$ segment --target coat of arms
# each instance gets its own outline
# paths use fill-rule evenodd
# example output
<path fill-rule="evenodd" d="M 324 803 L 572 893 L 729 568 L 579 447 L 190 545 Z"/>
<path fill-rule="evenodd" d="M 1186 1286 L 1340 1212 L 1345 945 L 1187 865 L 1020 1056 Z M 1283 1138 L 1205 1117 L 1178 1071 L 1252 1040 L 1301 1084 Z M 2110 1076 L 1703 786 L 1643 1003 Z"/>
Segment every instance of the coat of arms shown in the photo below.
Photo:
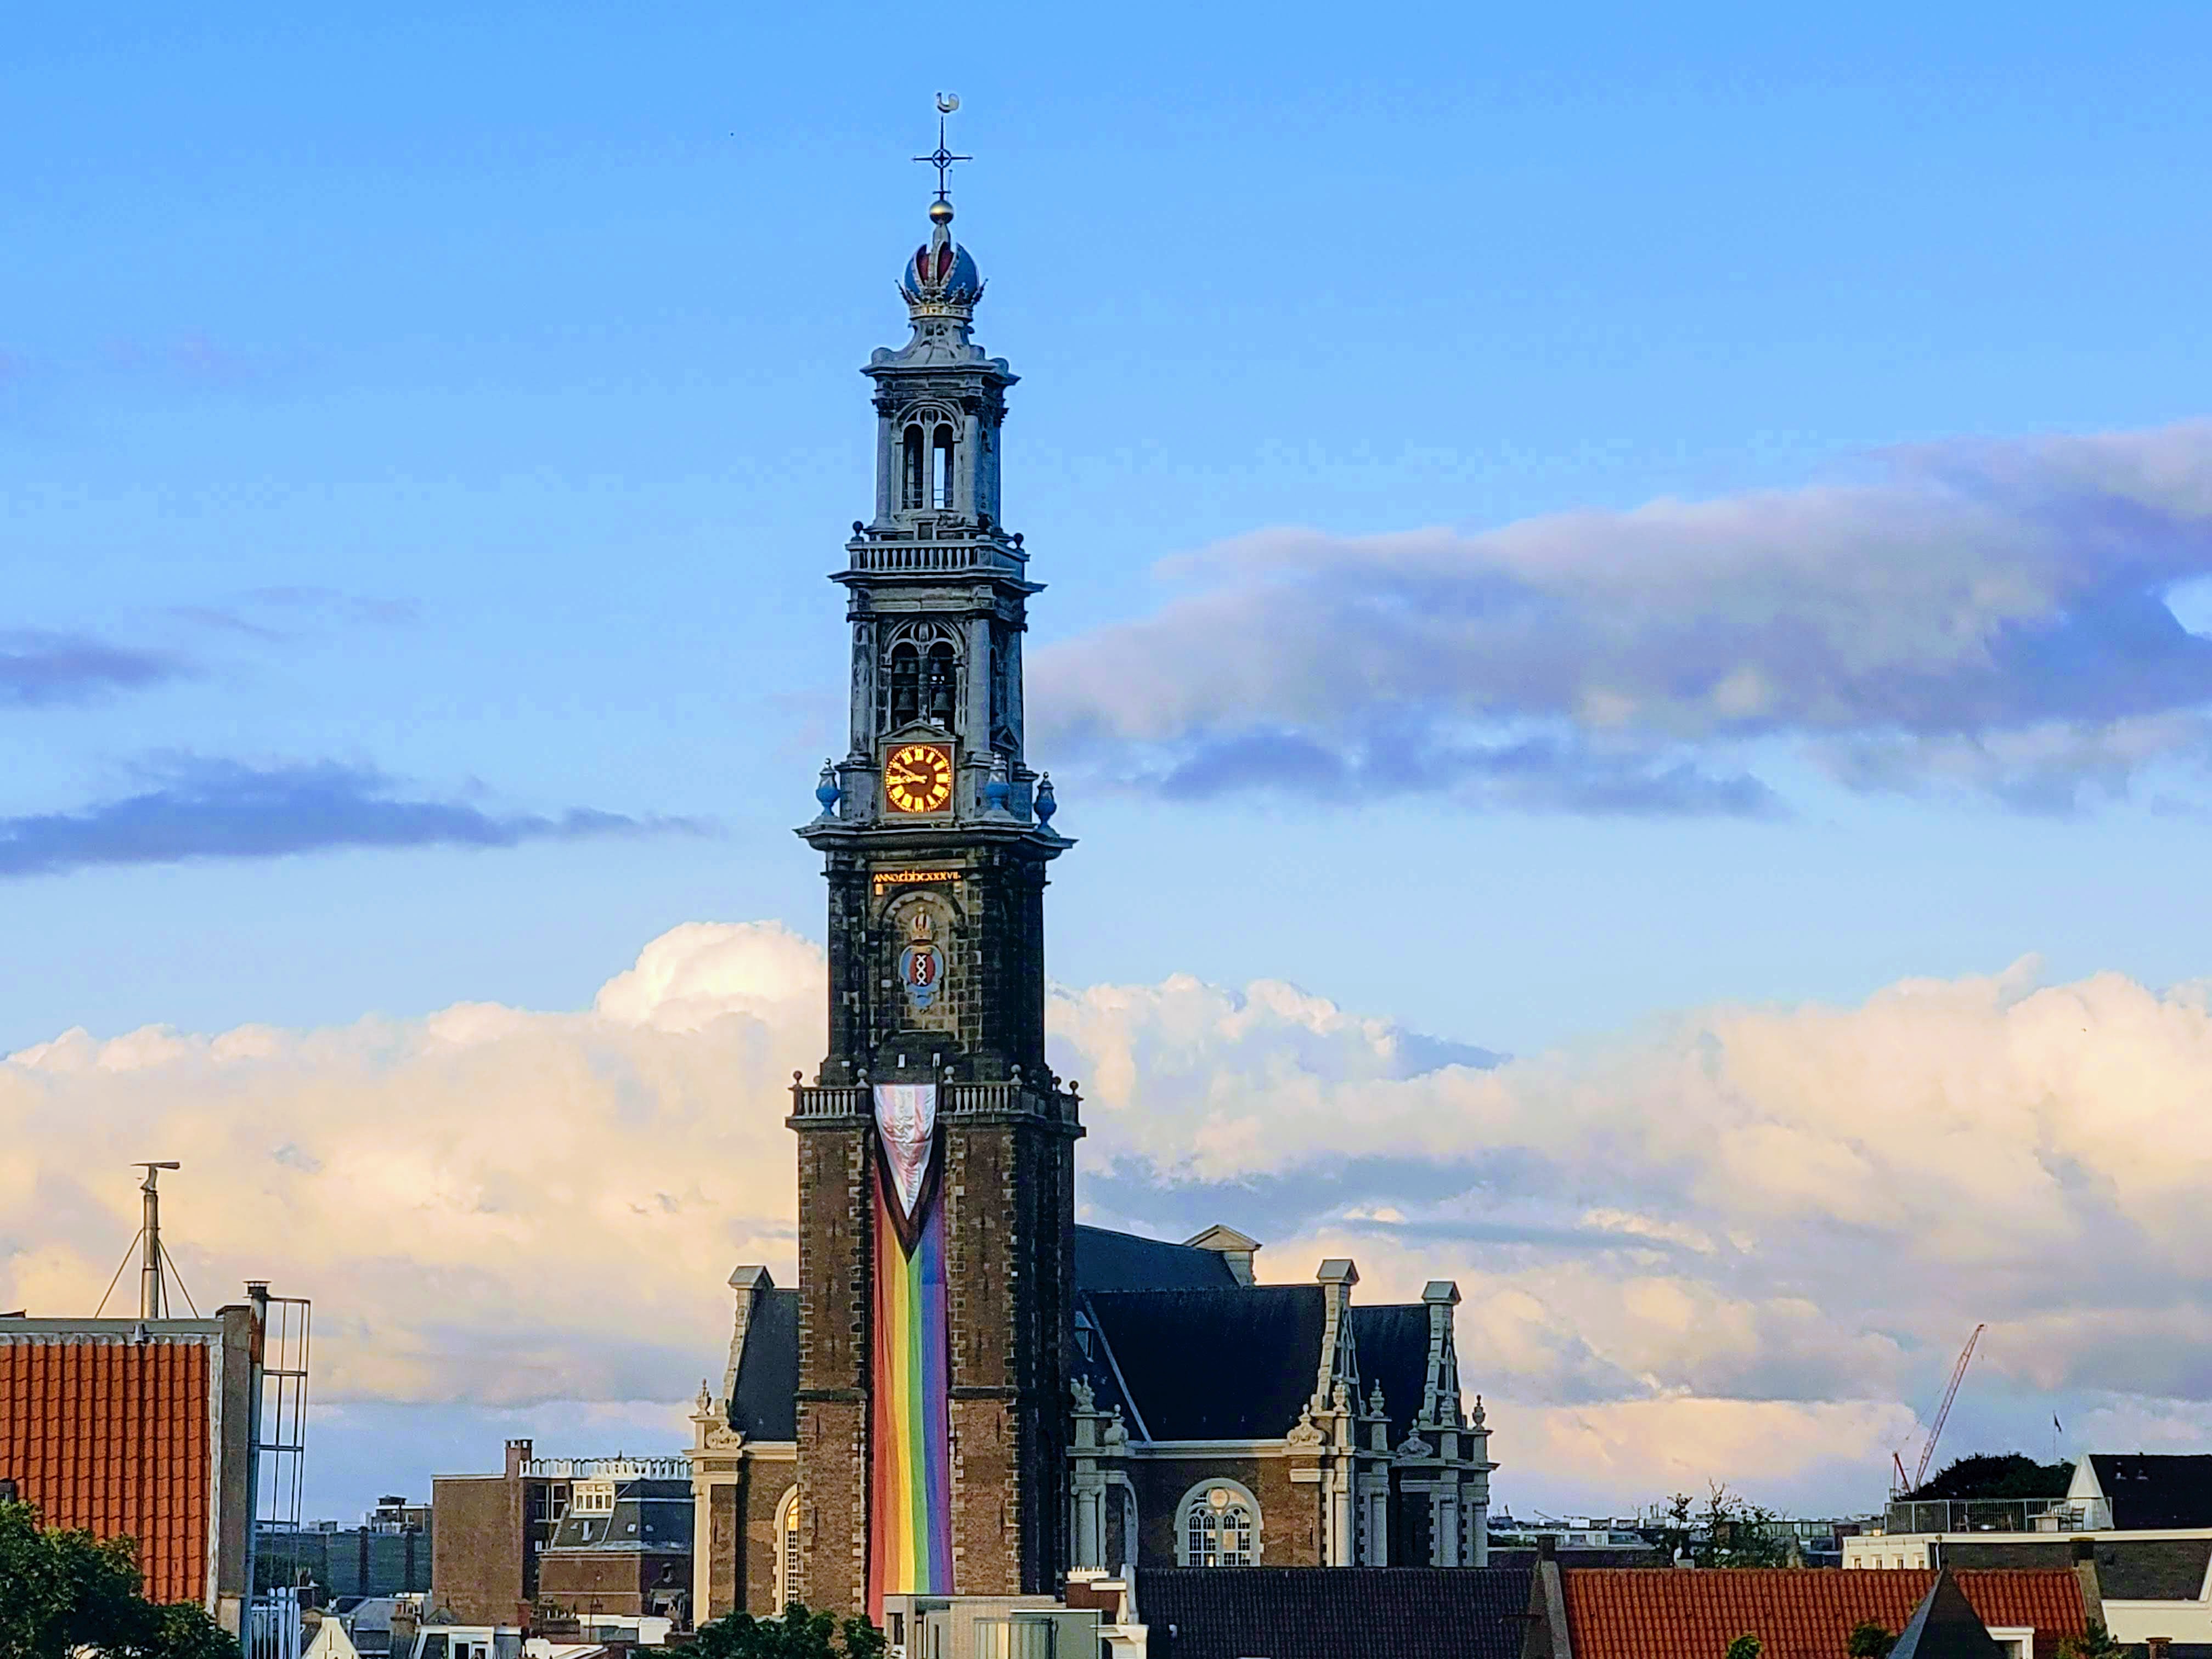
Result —
<path fill-rule="evenodd" d="M 944 958 L 933 942 L 933 921 L 928 910 L 918 908 L 911 915 L 908 926 L 908 944 L 898 958 L 899 979 L 916 1010 L 927 1011 L 930 1007 L 943 981 Z"/>

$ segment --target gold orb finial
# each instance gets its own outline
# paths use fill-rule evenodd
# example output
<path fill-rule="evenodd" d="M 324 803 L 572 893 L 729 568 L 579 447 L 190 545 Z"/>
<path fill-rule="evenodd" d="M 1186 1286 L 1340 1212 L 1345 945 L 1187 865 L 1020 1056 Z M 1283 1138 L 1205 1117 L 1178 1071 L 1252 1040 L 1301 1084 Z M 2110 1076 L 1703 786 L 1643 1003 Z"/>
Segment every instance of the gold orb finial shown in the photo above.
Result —
<path fill-rule="evenodd" d="M 951 222 L 954 216 L 954 210 L 949 201 L 940 199 L 932 204 L 928 210 L 928 216 L 933 223 L 941 226 Z"/>

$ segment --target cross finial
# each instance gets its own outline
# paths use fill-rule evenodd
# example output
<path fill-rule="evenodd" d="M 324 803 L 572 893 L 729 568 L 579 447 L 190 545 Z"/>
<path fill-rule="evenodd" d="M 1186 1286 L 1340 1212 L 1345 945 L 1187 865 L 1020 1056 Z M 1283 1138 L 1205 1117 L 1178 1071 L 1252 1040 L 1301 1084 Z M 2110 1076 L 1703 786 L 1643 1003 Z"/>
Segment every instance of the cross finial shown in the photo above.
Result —
<path fill-rule="evenodd" d="M 937 201 L 944 204 L 949 200 L 949 172 L 954 163 L 972 160 L 972 156 L 951 153 L 947 147 L 946 118 L 958 108 L 960 100 L 957 94 L 938 93 L 934 100 L 939 115 L 939 142 L 933 153 L 912 158 L 916 161 L 933 165 L 938 173 Z"/>

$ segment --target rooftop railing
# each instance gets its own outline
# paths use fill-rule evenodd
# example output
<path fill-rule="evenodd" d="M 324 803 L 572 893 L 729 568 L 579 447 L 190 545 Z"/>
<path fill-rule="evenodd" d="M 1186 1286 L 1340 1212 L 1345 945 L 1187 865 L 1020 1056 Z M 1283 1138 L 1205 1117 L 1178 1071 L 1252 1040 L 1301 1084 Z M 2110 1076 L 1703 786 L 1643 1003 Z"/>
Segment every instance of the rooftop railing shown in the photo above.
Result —
<path fill-rule="evenodd" d="M 1019 574 L 1024 562 L 1022 555 L 1000 544 L 986 540 L 912 543 L 884 541 L 855 542 L 850 545 L 850 570 L 877 574 L 936 574 L 983 569 Z"/>
<path fill-rule="evenodd" d="M 1884 1525 L 1888 1534 L 1990 1532 L 2069 1531 L 2081 1529 L 2081 1516 L 2063 1498 L 1994 1498 L 1957 1500 L 1894 1500 L 1887 1506 Z"/>
<path fill-rule="evenodd" d="M 1079 1097 L 1073 1091 L 1038 1089 L 1022 1082 L 956 1082 L 941 1086 L 939 1106 L 940 1115 L 952 1120 L 969 1115 L 1023 1114 L 1071 1126 L 1079 1121 Z M 793 1085 L 793 1116 L 803 1120 L 866 1116 L 871 1111 L 866 1085 L 810 1085 L 800 1083 Z"/>
<path fill-rule="evenodd" d="M 688 1456 L 659 1457 L 536 1458 L 523 1462 L 520 1472 L 526 1476 L 571 1480 L 689 1479 L 691 1472 Z"/>

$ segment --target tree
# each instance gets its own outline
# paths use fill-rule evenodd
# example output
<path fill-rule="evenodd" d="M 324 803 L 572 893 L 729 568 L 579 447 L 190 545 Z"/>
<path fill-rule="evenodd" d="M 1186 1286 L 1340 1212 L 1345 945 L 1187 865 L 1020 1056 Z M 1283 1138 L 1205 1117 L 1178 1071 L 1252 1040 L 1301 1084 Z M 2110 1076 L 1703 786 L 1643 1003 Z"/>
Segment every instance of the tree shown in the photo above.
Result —
<path fill-rule="evenodd" d="M 2054 1498 L 2064 1496 L 2071 1482 L 2073 1466 L 2064 1462 L 2040 1463 L 2021 1453 L 1974 1455 L 1956 1459 L 1908 1496 L 1914 1500 L 2009 1498 Z"/>
<path fill-rule="evenodd" d="M 2124 1646 L 2112 1637 L 2105 1626 L 2096 1620 L 2090 1620 L 2085 1636 L 2065 1638 L 2059 1644 L 2060 1659 L 2119 1659 L 2126 1651 Z"/>
<path fill-rule="evenodd" d="M 885 1648 L 884 1638 L 866 1618 L 852 1615 L 841 1622 L 829 1612 L 815 1613 L 794 1601 L 778 1619 L 762 1619 L 738 1611 L 699 1628 L 688 1652 L 689 1659 L 882 1659 Z"/>
<path fill-rule="evenodd" d="M 1763 1642 L 1756 1635 L 1747 1633 L 1738 1636 L 1730 1642 L 1725 1650 L 1725 1659 L 1759 1659 L 1763 1650 Z"/>
<path fill-rule="evenodd" d="M 1656 1509 L 1656 1521 L 1643 1528 L 1646 1537 L 1671 1558 L 1684 1554 L 1698 1567 L 1762 1567 L 1788 1565 L 1793 1542 L 1779 1513 L 1733 1494 L 1723 1484 L 1711 1483 L 1702 1509 L 1686 1494 L 1676 1493 Z"/>
<path fill-rule="evenodd" d="M 94 1540 L 89 1531 L 42 1528 L 31 1504 L 0 1500 L 0 1659 L 64 1659 L 78 1648 L 93 1650 L 117 1659 L 240 1659 L 237 1644 L 195 1603 L 159 1607 L 144 1600 L 131 1539 Z"/>
<path fill-rule="evenodd" d="M 1871 1620 L 1863 1620 L 1849 1632 L 1845 1650 L 1849 1659 L 1885 1659 L 1899 1638 L 1880 1624 Z"/>

